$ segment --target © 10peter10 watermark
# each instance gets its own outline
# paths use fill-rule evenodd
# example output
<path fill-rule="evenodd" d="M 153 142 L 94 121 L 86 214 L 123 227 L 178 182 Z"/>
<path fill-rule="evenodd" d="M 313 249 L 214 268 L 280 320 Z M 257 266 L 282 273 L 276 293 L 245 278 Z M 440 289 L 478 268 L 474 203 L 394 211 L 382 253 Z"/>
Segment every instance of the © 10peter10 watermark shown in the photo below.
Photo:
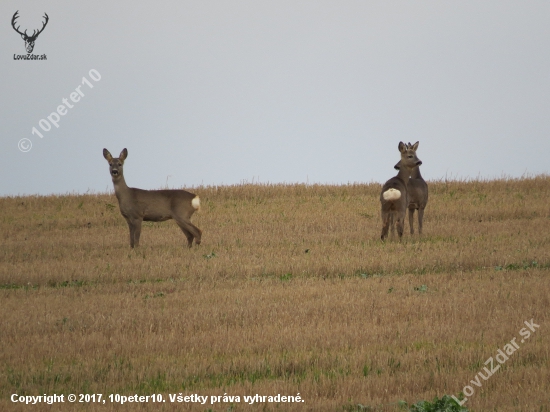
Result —
<path fill-rule="evenodd" d="M 52 112 L 44 119 L 39 120 L 38 125 L 39 128 L 33 126 L 31 130 L 32 134 L 42 138 L 44 137 L 43 132 L 47 133 L 52 129 L 52 125 L 59 129 L 59 122 L 61 121 L 61 117 L 66 115 L 86 94 L 81 89 L 84 85 L 91 89 L 95 88 L 93 82 L 98 83 L 101 79 L 101 75 L 97 70 L 91 69 L 88 74 L 91 81 L 85 76 L 82 79 L 82 84 L 76 87 L 74 91 L 69 94 L 69 98 L 65 97 L 61 99 L 62 103 L 57 107 L 56 111 Z M 18 143 L 19 150 L 23 152 L 27 152 L 31 150 L 32 146 L 32 141 L 27 138 L 23 138 Z"/>

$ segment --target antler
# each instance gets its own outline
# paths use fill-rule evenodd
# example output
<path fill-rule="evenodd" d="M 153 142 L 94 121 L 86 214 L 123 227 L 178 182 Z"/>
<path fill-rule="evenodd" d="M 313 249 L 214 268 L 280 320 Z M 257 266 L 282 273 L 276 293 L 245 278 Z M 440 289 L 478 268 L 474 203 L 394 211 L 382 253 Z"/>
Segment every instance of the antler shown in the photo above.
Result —
<path fill-rule="evenodd" d="M 16 28 L 15 26 L 16 20 L 19 16 L 18 17 L 18 12 L 17 10 L 13 16 L 12 21 L 12 26 L 16 32 L 22 35 L 26 36 L 26 30 L 24 34 L 18 30 L 20 26 L 19 26 Z"/>
<path fill-rule="evenodd" d="M 33 32 L 33 35 L 29 37 L 31 38 L 35 38 L 43 31 L 47 24 L 49 20 L 49 18 L 47 14 L 45 13 L 44 12 L 45 16 L 42 16 L 46 19 L 45 22 L 44 21 L 43 26 L 37 33 L 35 29 Z"/>
<path fill-rule="evenodd" d="M 16 32 L 23 36 L 24 36 L 29 39 L 29 40 L 34 39 L 43 31 L 47 24 L 49 20 L 49 16 L 45 12 L 43 18 L 45 18 L 45 22 L 43 22 L 43 27 L 39 30 L 34 30 L 32 35 L 28 37 L 27 30 L 23 33 L 19 30 L 19 25 L 16 29 L 15 25 L 16 23 L 16 19 L 20 16 L 18 16 L 18 12 L 17 10 L 12 19 L 12 26 Z"/>

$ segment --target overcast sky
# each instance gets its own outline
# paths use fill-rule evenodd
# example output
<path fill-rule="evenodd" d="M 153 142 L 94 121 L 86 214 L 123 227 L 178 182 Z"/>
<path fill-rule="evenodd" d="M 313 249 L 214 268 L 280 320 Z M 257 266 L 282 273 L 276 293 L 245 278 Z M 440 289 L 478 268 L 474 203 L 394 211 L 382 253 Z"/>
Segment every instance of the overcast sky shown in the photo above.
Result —
<path fill-rule="evenodd" d="M 399 159 L 398 142 L 420 142 L 418 153 L 425 178 L 489 178 L 550 173 L 550 1 L 438 1 L 297 0 L 141 1 L 1 1 L 0 6 L 0 195 L 102 192 L 113 189 L 102 151 L 105 146 L 116 157 L 125 146 L 130 152 L 124 168 L 128 185 L 149 189 L 167 186 L 174 188 L 247 182 L 276 183 L 322 183 L 383 182 L 395 174 L 393 166 Z M 42 61 L 14 60 L 14 56 L 27 55 L 24 41 L 11 26 L 12 15 L 19 9 L 19 29 L 30 34 L 42 26 L 44 11 L 50 19 L 36 41 L 33 54 L 48 56 Z M 64 98 L 68 104 L 56 127 L 51 122 Z M 33 143 L 29 152 L 18 150 L 22 138 Z"/>

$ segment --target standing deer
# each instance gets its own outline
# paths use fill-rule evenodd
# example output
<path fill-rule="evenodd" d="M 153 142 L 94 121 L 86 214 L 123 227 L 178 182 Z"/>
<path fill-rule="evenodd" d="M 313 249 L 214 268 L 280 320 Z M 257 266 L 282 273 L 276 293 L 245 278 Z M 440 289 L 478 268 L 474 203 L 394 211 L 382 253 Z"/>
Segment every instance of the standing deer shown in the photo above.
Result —
<path fill-rule="evenodd" d="M 412 169 L 408 184 L 409 200 L 408 211 L 409 209 L 409 216 L 410 232 L 412 236 L 414 233 L 414 214 L 415 210 L 418 210 L 418 229 L 420 236 L 422 233 L 424 210 L 428 201 L 428 186 L 420 172 L 419 166 Z M 416 151 L 420 142 L 418 142 L 413 145 L 408 143 L 407 147 Z M 401 162 L 399 162 L 393 167 L 397 170 L 400 169 Z"/>
<path fill-rule="evenodd" d="M 139 246 L 142 221 L 152 221 L 156 222 L 174 219 L 186 237 L 190 249 L 194 238 L 197 245 L 201 244 L 201 230 L 192 224 L 190 219 L 194 212 L 200 208 L 200 201 L 198 196 L 184 190 L 145 190 L 127 187 L 123 173 L 123 164 L 128 155 L 128 151 L 125 147 L 117 158 L 113 158 L 108 149 L 103 149 L 103 156 L 108 161 L 116 196 L 118 200 L 121 213 L 128 223 L 130 234 L 130 244 L 132 248 Z"/>
<path fill-rule="evenodd" d="M 380 197 L 381 205 L 381 212 L 383 225 L 381 235 L 383 241 L 387 236 L 390 225 L 396 222 L 398 235 L 401 240 L 403 234 L 406 211 L 409 204 L 409 193 L 407 187 L 412 170 L 423 163 L 416 157 L 416 149 L 418 142 L 412 146 L 406 146 L 403 142 L 399 142 L 398 148 L 401 154 L 401 158 L 399 171 L 397 175 L 386 182 L 383 186 Z"/>

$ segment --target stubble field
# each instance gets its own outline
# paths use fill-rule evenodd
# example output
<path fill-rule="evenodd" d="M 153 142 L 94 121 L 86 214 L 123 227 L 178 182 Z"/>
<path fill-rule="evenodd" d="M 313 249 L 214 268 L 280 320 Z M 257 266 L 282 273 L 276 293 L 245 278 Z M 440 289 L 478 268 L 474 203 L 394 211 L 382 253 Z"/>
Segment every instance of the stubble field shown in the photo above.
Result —
<path fill-rule="evenodd" d="M 203 245 L 187 250 L 185 238 L 174 222 L 144 223 L 139 249 L 129 249 L 128 230 L 113 194 L 0 198 L 0 297 L 1 301 L 0 410 L 27 411 L 79 410 L 100 411 L 131 410 L 397 411 L 400 399 L 410 403 L 450 394 L 457 396 L 467 384 L 475 391 L 464 405 L 476 411 L 550 411 L 549 327 L 550 297 L 550 176 L 540 176 L 516 180 L 429 182 L 430 198 L 425 216 L 423 237 L 410 236 L 407 223 L 403 241 L 380 242 L 380 184 L 326 185 L 244 185 L 192 188 L 201 198 L 202 210 L 191 219 L 203 232 Z M 107 403 L 21 405 L 10 401 L 12 395 L 56 394 L 102 394 Z M 496 356 L 514 337 L 519 347 L 490 378 L 472 385 L 488 358 Z M 164 403 L 110 403 L 108 394 L 135 395 L 163 394 Z M 245 403 L 243 396 L 300 396 L 304 403 Z M 170 402 L 169 395 L 208 395 L 206 404 Z M 210 395 L 240 396 L 240 402 L 210 404 Z M 522 343 L 520 331 L 532 319 L 539 327 Z"/>

